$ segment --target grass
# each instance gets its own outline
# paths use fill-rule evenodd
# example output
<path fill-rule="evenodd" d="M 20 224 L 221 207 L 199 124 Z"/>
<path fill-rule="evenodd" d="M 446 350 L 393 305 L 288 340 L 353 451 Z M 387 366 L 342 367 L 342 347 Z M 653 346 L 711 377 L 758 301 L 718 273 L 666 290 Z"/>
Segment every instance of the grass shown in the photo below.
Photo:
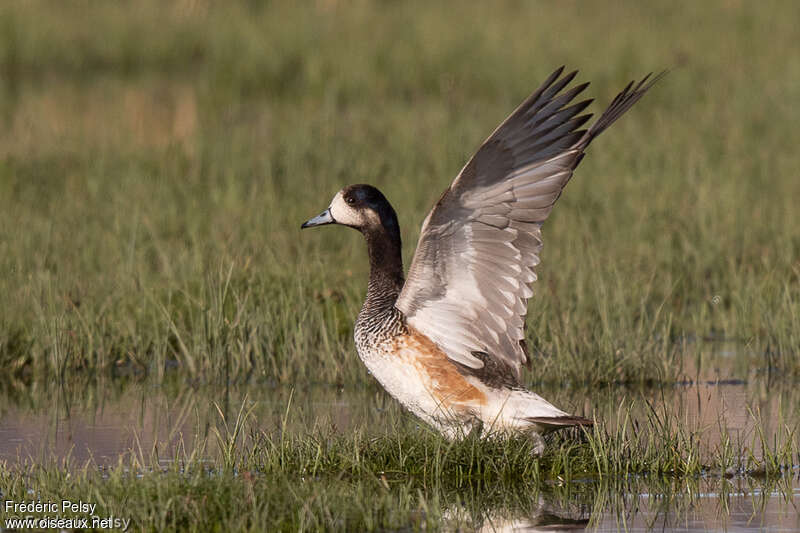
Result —
<path fill-rule="evenodd" d="M 97 401 L 99 383 L 141 380 L 154 384 L 328 384 L 358 386 L 372 382 L 354 352 L 351 327 L 365 290 L 367 263 L 360 236 L 340 228 L 299 234 L 299 223 L 323 209 L 337 190 L 350 183 L 372 182 L 386 193 L 400 215 L 407 265 L 424 215 L 487 134 L 556 67 L 580 68 L 598 112 L 628 80 L 668 67 L 673 71 L 619 123 L 595 142 L 545 227 L 545 247 L 528 319 L 528 342 L 534 361 L 525 383 L 566 385 L 596 395 L 622 383 L 640 387 L 705 376 L 723 340 L 737 376 L 800 376 L 800 185 L 796 148 L 800 141 L 800 44 L 796 37 L 797 3 L 786 1 L 752 4 L 724 0 L 680 5 L 663 2 L 458 3 L 226 2 L 195 1 L 69 4 L 33 1 L 0 5 L 0 370 L 0 392 L 39 409 L 56 390 L 82 391 Z M 98 502 L 104 513 L 129 516 L 143 530 L 344 530 L 470 528 L 494 519 L 486 509 L 531 517 L 578 505 L 581 519 L 597 510 L 625 515 L 625 493 L 665 494 L 658 507 L 688 511 L 709 486 L 721 494 L 750 487 L 791 493 L 791 468 L 799 463 L 796 427 L 755 433 L 742 443 L 726 433 L 712 446 L 673 412 L 626 404 L 590 434 L 554 436 L 544 458 L 532 458 L 524 440 L 448 442 L 405 424 L 384 435 L 255 429 L 245 409 L 206 435 L 203 447 L 176 451 L 167 467 L 150 450 L 138 450 L 111 468 L 42 461 L 0 466 L 2 497 L 81 498 Z"/>
<path fill-rule="evenodd" d="M 797 375 L 800 322 L 800 222 L 794 205 L 800 191 L 795 158 L 799 63 L 790 1 L 760 10 L 747 5 L 706 3 L 675 11 L 668 3 L 645 7 L 632 1 L 605 6 L 502 3 L 498 6 L 342 5 L 336 2 L 214 5 L 202 2 L 102 4 L 84 9 L 36 2 L 7 4 L 0 13 L 0 100 L 6 126 L 0 136 L 0 364 L 25 381 L 84 373 L 108 375 L 132 371 L 161 381 L 168 368 L 198 380 L 262 378 L 283 382 L 359 383 L 367 376 L 353 353 L 351 326 L 365 289 L 366 263 L 361 240 L 350 231 L 325 229 L 299 235 L 298 222 L 319 211 L 342 185 L 369 181 L 383 188 L 400 213 L 408 263 L 425 213 L 487 133 L 558 64 L 579 68 L 600 108 L 629 80 L 651 70 L 674 69 L 642 103 L 594 145 L 545 228 L 546 246 L 531 306 L 528 335 L 537 369 L 527 380 L 565 382 L 668 381 L 683 375 L 687 339 L 736 339 L 749 363 Z M 608 31 L 622 19 L 626 31 Z"/>
<path fill-rule="evenodd" d="M 662 493 L 669 501 L 659 512 L 688 513 L 702 492 L 780 493 L 792 499 L 792 467 L 800 461 L 797 428 L 791 428 L 774 443 L 757 431 L 747 443 L 725 443 L 712 449 L 704 445 L 703 434 L 673 429 L 672 415 L 655 413 L 634 427 L 629 406 L 620 407 L 623 422 L 611 427 L 602 424 L 581 435 L 553 435 L 543 457 L 533 456 L 531 440 L 516 438 L 467 439 L 450 443 L 431 431 L 396 428 L 379 437 L 370 437 L 362 430 L 344 434 L 319 431 L 302 434 L 285 431 L 292 410 L 287 406 L 283 427 L 264 432 L 248 413 L 253 407 L 246 398 L 235 416 L 220 419 L 217 432 L 194 449 L 178 446 L 172 455 L 160 456 L 156 449 L 133 451 L 109 467 L 88 462 L 78 469 L 59 462 L 26 462 L 0 469 L 0 488 L 4 499 L 58 501 L 65 498 L 99 503 L 98 515 L 131 518 L 136 529 L 151 531 L 200 530 L 347 530 L 473 528 L 488 520 L 505 518 L 589 520 L 633 509 L 620 495 L 646 491 L 653 496 Z M 218 457 L 210 464 L 207 456 Z"/>

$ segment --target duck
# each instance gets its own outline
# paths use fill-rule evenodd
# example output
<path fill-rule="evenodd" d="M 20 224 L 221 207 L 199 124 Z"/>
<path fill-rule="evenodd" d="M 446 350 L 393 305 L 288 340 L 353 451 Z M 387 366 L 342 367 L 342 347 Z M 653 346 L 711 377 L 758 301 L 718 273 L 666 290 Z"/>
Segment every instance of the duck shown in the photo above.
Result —
<path fill-rule="evenodd" d="M 577 74 L 577 70 L 563 75 L 564 66 L 557 69 L 492 132 L 440 197 L 423 222 L 416 250 L 406 276 L 403 269 L 401 234 L 397 214 L 383 193 L 371 184 L 348 185 L 336 193 L 325 211 L 301 224 L 301 229 L 336 224 L 359 230 L 366 242 L 370 267 L 366 297 L 354 325 L 354 343 L 360 359 L 385 390 L 414 415 L 451 440 L 479 431 L 480 435 L 523 433 L 535 440 L 535 454 L 544 449 L 543 435 L 556 429 L 592 425 L 594 420 L 565 412 L 522 385 L 522 368 L 531 361 L 525 342 L 525 317 L 543 246 L 542 227 L 592 141 L 634 105 L 665 73 L 647 75 L 637 83 L 630 81 L 589 128 L 583 128 L 593 115 L 583 112 L 593 100 L 572 101 L 590 85 L 586 82 L 565 90 Z"/>

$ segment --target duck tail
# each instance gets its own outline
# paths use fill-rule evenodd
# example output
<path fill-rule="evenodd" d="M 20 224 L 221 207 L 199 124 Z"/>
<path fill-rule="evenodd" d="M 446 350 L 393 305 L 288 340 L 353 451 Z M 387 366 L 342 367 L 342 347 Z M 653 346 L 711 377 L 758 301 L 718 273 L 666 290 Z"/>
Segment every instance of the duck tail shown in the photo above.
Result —
<path fill-rule="evenodd" d="M 570 415 L 563 415 L 565 416 L 543 417 L 526 417 L 525 420 L 533 424 L 545 427 L 549 430 L 554 430 L 572 426 L 589 427 L 594 426 L 594 421 L 583 417 Z"/>

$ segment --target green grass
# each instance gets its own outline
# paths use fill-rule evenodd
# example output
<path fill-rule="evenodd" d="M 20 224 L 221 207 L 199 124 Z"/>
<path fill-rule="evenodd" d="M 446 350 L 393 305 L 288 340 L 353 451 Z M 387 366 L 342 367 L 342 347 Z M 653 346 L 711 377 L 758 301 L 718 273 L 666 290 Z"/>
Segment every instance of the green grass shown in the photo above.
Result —
<path fill-rule="evenodd" d="M 727 339 L 737 377 L 763 370 L 771 375 L 800 376 L 800 180 L 797 175 L 800 113 L 800 48 L 796 28 L 800 10 L 796 2 L 602 2 L 393 3 L 153 1 L 73 4 L 33 1 L 0 5 L 0 370 L 0 392 L 36 404 L 58 387 L 78 389 L 121 376 L 157 383 L 371 384 L 352 346 L 352 324 L 365 292 L 367 265 L 361 237 L 340 227 L 300 233 L 298 224 L 326 206 L 337 189 L 364 181 L 382 188 L 399 213 L 408 265 L 426 212 L 487 134 L 558 65 L 581 69 L 597 114 L 629 80 L 667 67 L 673 70 L 629 114 L 594 143 L 544 229 L 545 246 L 528 320 L 528 339 L 534 361 L 526 383 L 570 384 L 599 395 L 605 386 L 693 379 L 713 367 L 719 339 Z M 0 467 L 2 497 L 80 498 L 97 501 L 104 512 L 130 516 L 143 529 L 281 530 L 437 528 L 484 522 L 488 508 L 530 516 L 540 495 L 548 502 L 622 513 L 626 491 L 671 494 L 662 504 L 688 510 L 706 483 L 728 492 L 738 482 L 769 490 L 787 483 L 786 467 L 799 464 L 796 427 L 704 449 L 699 433 L 659 411 L 626 419 L 623 412 L 588 435 L 554 437 L 543 459 L 532 458 L 524 440 L 451 443 L 405 425 L 390 435 L 266 432 L 228 422 L 205 445 L 213 464 L 187 451 L 167 467 L 140 451 L 109 469 L 42 462 Z"/>
<path fill-rule="evenodd" d="M 465 486 L 457 492 L 435 487 L 424 492 L 409 484 L 398 483 L 387 486 L 379 479 L 351 482 L 334 480 L 299 482 L 281 477 L 174 472 L 148 473 L 132 483 L 129 475 L 114 472 L 106 476 L 88 471 L 73 473 L 68 477 L 63 471 L 33 466 L 24 473 L 25 483 L 16 483 L 10 495 L 22 494 L 26 482 L 45 488 L 37 493 L 45 500 L 69 497 L 99 502 L 98 515 L 103 516 L 131 517 L 135 530 L 152 531 L 310 531 L 461 530 L 472 531 L 502 518 L 507 520 L 533 518 L 552 524 L 553 516 L 591 522 L 590 513 L 605 511 L 604 522 L 615 515 L 630 519 L 647 510 L 652 519 L 670 513 L 677 524 L 703 503 L 702 493 L 715 492 L 720 494 L 719 520 L 724 523 L 727 515 L 724 505 L 742 492 L 754 494 L 751 512 L 756 513 L 766 505 L 769 498 L 756 496 L 773 492 L 790 498 L 791 488 L 773 480 L 750 478 L 732 480 L 724 478 L 648 482 L 653 499 L 649 510 L 642 501 L 625 501 L 621 496 L 627 490 L 642 490 L 644 484 L 636 480 L 611 484 L 602 481 L 547 487 L 521 484 L 511 489 L 504 487 Z"/>
<path fill-rule="evenodd" d="M 110 466 L 99 467 L 91 461 L 80 467 L 52 461 L 24 462 L 0 468 L 0 488 L 4 499 L 55 501 L 70 499 L 99 503 L 98 515 L 131 518 L 136 529 L 151 531 L 196 530 L 351 530 L 473 528 L 493 517 L 545 518 L 547 513 L 565 518 L 595 520 L 616 513 L 637 512 L 623 496 L 644 491 L 665 497 L 662 512 L 687 513 L 700 492 L 725 491 L 776 493 L 792 498 L 792 467 L 800 460 L 800 443 L 795 425 L 772 442 L 757 430 L 746 443 L 723 442 L 712 449 L 704 444 L 703 432 L 674 431 L 670 413 L 654 413 L 634 425 L 629 406 L 620 407 L 621 421 L 612 428 L 602 423 L 587 433 L 551 435 L 545 455 L 534 457 L 530 440 L 518 438 L 467 438 L 452 443 L 429 431 L 397 427 L 382 436 L 371 437 L 362 429 L 344 434 L 319 430 L 301 434 L 285 431 L 292 411 L 287 407 L 282 427 L 266 432 L 247 414 L 253 407 L 245 398 L 238 413 L 221 419 L 215 434 L 192 449 L 180 446 L 170 454 L 139 448 Z"/>
<path fill-rule="evenodd" d="M 791 1 L 763 9 L 748 5 L 704 3 L 677 9 L 669 4 L 502 3 L 498 6 L 466 5 L 297 3 L 215 5 L 199 2 L 108 4 L 77 7 L 32 2 L 6 4 L 0 15 L 0 100 L 5 126 L 0 134 L 0 363 L 22 380 L 86 373 L 107 375 L 124 366 L 158 379 L 175 364 L 192 379 L 260 377 L 280 381 L 362 382 L 366 376 L 353 352 L 350 330 L 366 286 L 366 261 L 360 236 L 341 228 L 299 234 L 298 223 L 323 208 L 339 187 L 365 181 L 382 187 L 400 214 L 408 263 L 425 213 L 488 132 L 558 64 L 582 69 L 580 80 L 591 80 L 596 112 L 630 79 L 664 68 L 674 69 L 628 116 L 595 143 L 544 229 L 546 246 L 531 306 L 528 336 L 537 365 L 528 380 L 591 382 L 670 380 L 682 374 L 688 339 L 734 338 L 749 363 L 797 375 L 800 322 L 800 222 L 795 204 L 800 192 L 796 158 L 800 63 Z"/>

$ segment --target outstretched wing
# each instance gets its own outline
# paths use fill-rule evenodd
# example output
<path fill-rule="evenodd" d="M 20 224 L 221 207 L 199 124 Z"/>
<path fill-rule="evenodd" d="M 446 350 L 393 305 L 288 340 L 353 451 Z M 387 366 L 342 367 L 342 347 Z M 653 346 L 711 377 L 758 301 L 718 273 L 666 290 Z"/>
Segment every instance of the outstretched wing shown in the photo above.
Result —
<path fill-rule="evenodd" d="M 578 72 L 561 76 L 564 67 L 557 70 L 496 129 L 462 170 L 425 219 L 417 249 L 396 307 L 404 313 L 409 324 L 439 345 L 451 360 L 477 371 L 490 361 L 493 373 L 499 372 L 517 380 L 526 355 L 523 343 L 527 300 L 532 294 L 529 284 L 536 280 L 535 268 L 542 248 L 541 228 L 592 139 L 628 110 L 662 75 L 649 80 L 650 74 L 635 86 L 632 81 L 612 102 L 600 118 L 587 130 L 581 128 L 592 115 L 582 113 L 592 100 L 569 105 L 588 83 L 561 92 Z"/>

